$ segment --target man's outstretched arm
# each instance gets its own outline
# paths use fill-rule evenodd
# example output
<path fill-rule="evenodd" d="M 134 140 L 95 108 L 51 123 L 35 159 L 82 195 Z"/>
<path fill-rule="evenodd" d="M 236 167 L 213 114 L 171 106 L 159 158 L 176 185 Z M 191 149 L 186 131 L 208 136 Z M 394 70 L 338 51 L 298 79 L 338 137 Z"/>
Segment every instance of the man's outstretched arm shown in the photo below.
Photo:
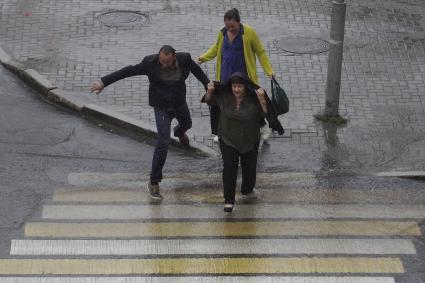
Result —
<path fill-rule="evenodd" d="M 99 80 L 94 81 L 91 86 L 91 92 L 95 92 L 97 94 L 101 92 L 105 87 L 115 82 L 128 77 L 139 75 L 146 75 L 146 65 L 145 58 L 142 62 L 136 65 L 130 65 L 123 68 L 119 70 L 109 74 L 103 77 Z"/>

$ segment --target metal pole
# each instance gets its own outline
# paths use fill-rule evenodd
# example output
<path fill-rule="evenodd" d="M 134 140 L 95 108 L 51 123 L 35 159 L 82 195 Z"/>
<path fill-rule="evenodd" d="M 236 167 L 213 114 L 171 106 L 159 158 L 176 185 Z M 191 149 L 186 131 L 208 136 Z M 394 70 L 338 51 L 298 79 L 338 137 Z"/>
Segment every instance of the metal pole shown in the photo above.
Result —
<path fill-rule="evenodd" d="M 328 65 L 328 70 L 326 92 L 325 116 L 338 116 L 341 79 L 341 74 L 343 55 L 343 47 L 345 23 L 346 5 L 345 0 L 333 0 L 332 5 L 331 23 L 330 46 Z"/>

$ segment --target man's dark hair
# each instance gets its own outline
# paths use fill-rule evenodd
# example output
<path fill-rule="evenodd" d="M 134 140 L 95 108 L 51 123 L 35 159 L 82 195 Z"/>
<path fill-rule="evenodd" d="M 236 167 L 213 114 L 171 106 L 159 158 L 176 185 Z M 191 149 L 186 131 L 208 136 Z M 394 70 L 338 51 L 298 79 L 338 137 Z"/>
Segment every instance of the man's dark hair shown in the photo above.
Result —
<path fill-rule="evenodd" d="M 224 20 L 233 20 L 239 23 L 240 23 L 240 16 L 239 11 L 235 8 L 232 9 L 227 11 L 224 16 Z"/>
<path fill-rule="evenodd" d="M 176 50 L 173 47 L 169 45 L 164 45 L 160 48 L 160 52 L 159 50 L 160 54 L 161 52 L 167 55 L 171 54 L 175 55 Z"/>

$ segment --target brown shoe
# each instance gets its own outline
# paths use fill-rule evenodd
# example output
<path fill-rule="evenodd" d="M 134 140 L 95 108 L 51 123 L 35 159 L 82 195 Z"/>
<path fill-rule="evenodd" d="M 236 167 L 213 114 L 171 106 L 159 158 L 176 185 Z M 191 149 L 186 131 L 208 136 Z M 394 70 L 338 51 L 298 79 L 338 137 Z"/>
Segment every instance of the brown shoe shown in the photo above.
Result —
<path fill-rule="evenodd" d="M 160 193 L 160 188 L 158 184 L 157 185 L 153 185 L 149 182 L 148 181 L 147 188 L 150 194 L 151 198 L 156 199 L 162 199 L 162 195 Z"/>
<path fill-rule="evenodd" d="M 189 138 L 187 135 L 187 134 L 182 135 L 184 136 L 178 137 L 179 138 L 179 142 L 185 147 L 188 147 L 190 143 Z"/>

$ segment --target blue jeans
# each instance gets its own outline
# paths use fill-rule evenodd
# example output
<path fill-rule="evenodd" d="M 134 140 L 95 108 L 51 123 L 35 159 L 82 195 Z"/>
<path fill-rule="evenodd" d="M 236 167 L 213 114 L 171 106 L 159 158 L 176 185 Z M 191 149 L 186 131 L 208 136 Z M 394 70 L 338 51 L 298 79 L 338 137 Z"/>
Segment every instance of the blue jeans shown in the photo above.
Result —
<path fill-rule="evenodd" d="M 162 170 L 164 166 L 166 159 L 168 151 L 168 147 L 170 142 L 171 122 L 173 118 L 177 118 L 178 124 L 173 130 L 175 137 L 180 137 L 184 135 L 186 131 L 192 127 L 192 122 L 190 114 L 187 103 L 183 104 L 185 105 L 180 106 L 173 110 L 162 110 L 154 108 L 157 130 L 157 139 L 152 162 L 152 168 L 150 177 L 150 181 L 154 183 L 160 182 L 162 179 Z"/>

